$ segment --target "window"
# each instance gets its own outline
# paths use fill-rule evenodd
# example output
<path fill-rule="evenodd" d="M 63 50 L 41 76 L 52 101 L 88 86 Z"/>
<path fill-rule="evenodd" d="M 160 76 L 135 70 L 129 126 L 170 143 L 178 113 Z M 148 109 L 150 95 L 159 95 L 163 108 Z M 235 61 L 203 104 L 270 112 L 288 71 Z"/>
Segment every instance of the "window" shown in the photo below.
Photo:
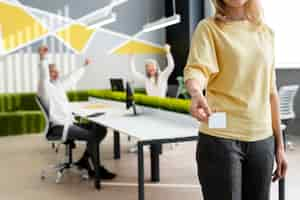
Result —
<path fill-rule="evenodd" d="M 294 0 L 286 0 L 282 1 L 278 0 L 261 0 L 264 8 L 265 13 L 265 19 L 267 24 L 272 28 L 275 33 L 276 57 L 276 68 L 300 68 L 300 14 L 300 1 Z"/>

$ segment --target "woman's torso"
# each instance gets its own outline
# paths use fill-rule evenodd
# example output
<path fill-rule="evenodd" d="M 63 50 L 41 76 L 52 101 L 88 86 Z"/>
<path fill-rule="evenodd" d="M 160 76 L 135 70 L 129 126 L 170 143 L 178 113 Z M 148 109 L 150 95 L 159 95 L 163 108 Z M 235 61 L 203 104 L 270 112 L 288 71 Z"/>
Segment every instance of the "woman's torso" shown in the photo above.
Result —
<path fill-rule="evenodd" d="M 248 21 L 239 21 L 226 24 L 221 28 L 215 24 L 213 19 L 209 18 L 206 22 L 211 32 L 214 42 L 217 60 L 219 67 L 219 72 L 209 77 L 207 91 L 207 95 L 208 103 L 212 109 L 221 112 L 226 112 L 227 116 L 227 127 L 224 129 L 209 129 L 206 123 L 202 125 L 201 130 L 205 133 L 222 137 L 250 141 L 263 139 L 272 135 L 270 101 L 270 88 L 273 63 L 273 35 L 267 27 L 262 27 L 260 30 Z"/>
<path fill-rule="evenodd" d="M 158 78 L 156 82 L 155 78 L 147 78 L 145 82 L 145 86 L 147 95 L 151 96 L 164 97 L 166 96 L 167 92 L 168 85 L 168 80 L 165 80 L 162 76 L 158 76 Z"/>

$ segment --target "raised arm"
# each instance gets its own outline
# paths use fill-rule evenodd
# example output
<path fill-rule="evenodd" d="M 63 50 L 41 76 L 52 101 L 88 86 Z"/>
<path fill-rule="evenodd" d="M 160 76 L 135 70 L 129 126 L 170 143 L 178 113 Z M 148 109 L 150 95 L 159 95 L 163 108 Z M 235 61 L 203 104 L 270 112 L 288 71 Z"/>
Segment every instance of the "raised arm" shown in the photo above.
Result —
<path fill-rule="evenodd" d="M 174 60 L 170 50 L 170 46 L 169 45 L 165 45 L 166 54 L 167 60 L 167 64 L 168 62 L 167 66 L 162 73 L 162 76 L 166 78 L 167 80 L 173 71 L 175 67 Z"/>
<path fill-rule="evenodd" d="M 190 109 L 192 116 L 199 120 L 199 121 L 207 123 L 208 119 L 212 112 L 211 108 L 209 106 L 206 97 L 202 94 L 203 90 L 209 86 L 209 79 L 212 74 L 218 74 L 219 70 L 217 59 L 215 46 L 211 36 L 211 32 L 205 23 L 200 23 L 197 27 L 192 39 L 188 58 L 187 63 L 184 69 L 184 79 L 186 87 L 188 91 L 192 98 L 191 101 L 191 105 Z"/>
<path fill-rule="evenodd" d="M 46 55 L 41 55 L 40 53 L 39 71 L 40 69 L 39 74 L 40 85 L 41 84 L 42 84 L 50 82 L 49 67 L 49 63 L 48 59 Z"/>
<path fill-rule="evenodd" d="M 68 90 L 72 88 L 82 77 L 86 71 L 86 66 L 90 64 L 90 60 L 88 59 L 86 59 L 84 66 L 81 67 L 73 71 L 67 75 L 64 76 L 60 78 L 60 80 L 65 90 Z"/>
<path fill-rule="evenodd" d="M 49 62 L 47 58 L 48 47 L 43 46 L 39 48 L 39 55 L 40 59 L 39 64 L 39 75 L 38 96 L 43 100 L 46 105 L 49 105 L 49 100 L 48 91 L 48 87 L 50 84 L 49 66 Z"/>
<path fill-rule="evenodd" d="M 141 73 L 137 71 L 136 70 L 135 62 L 134 57 L 134 55 L 131 55 L 130 58 L 130 65 L 131 73 L 133 74 L 134 78 L 141 82 L 145 82 L 146 78 L 145 75 L 144 75 Z"/>

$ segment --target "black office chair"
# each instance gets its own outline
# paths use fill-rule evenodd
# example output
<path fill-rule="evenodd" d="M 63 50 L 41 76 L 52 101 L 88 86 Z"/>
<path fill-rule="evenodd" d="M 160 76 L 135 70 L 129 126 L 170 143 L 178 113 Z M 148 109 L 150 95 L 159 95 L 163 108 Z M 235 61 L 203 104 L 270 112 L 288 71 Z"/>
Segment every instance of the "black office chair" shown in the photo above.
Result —
<path fill-rule="evenodd" d="M 111 89 L 113 91 L 118 91 L 122 92 L 125 91 L 124 86 L 124 84 L 123 79 L 113 78 L 110 79 Z"/>
<path fill-rule="evenodd" d="M 41 174 L 41 178 L 43 181 L 46 177 L 46 173 L 47 169 L 52 170 L 54 170 L 55 173 L 56 171 L 56 183 L 61 183 L 61 181 L 66 171 L 67 171 L 75 167 L 73 160 L 73 151 L 71 151 L 75 148 L 75 144 L 73 140 L 68 140 L 64 141 L 63 142 L 61 137 L 53 136 L 52 137 L 50 133 L 49 135 L 50 126 L 49 113 L 46 107 L 38 96 L 37 95 L 35 99 L 42 112 L 46 122 L 46 125 L 44 130 L 44 134 L 47 141 L 52 143 L 56 143 L 56 152 L 57 154 L 61 143 L 62 144 L 65 145 L 65 161 L 62 162 L 55 165 L 51 165 L 46 169 L 43 169 Z M 81 173 L 81 178 L 85 180 L 85 179 L 89 179 L 87 171 L 86 173 Z"/>

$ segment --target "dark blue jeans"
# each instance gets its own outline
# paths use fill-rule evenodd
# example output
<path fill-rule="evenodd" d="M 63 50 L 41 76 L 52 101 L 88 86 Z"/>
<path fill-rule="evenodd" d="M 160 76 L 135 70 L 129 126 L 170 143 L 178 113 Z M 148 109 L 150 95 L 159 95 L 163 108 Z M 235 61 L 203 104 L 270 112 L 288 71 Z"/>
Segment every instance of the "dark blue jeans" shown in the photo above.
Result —
<path fill-rule="evenodd" d="M 274 153 L 275 149 L 274 144 L 274 138 L 272 137 L 262 140 L 254 142 L 243 142 L 235 140 L 225 139 L 211 136 L 200 133 L 200 137 L 198 142 L 196 155 L 197 159 L 199 180 L 202 188 L 202 192 L 205 200 L 270 200 L 270 189 L 274 160 Z"/>

